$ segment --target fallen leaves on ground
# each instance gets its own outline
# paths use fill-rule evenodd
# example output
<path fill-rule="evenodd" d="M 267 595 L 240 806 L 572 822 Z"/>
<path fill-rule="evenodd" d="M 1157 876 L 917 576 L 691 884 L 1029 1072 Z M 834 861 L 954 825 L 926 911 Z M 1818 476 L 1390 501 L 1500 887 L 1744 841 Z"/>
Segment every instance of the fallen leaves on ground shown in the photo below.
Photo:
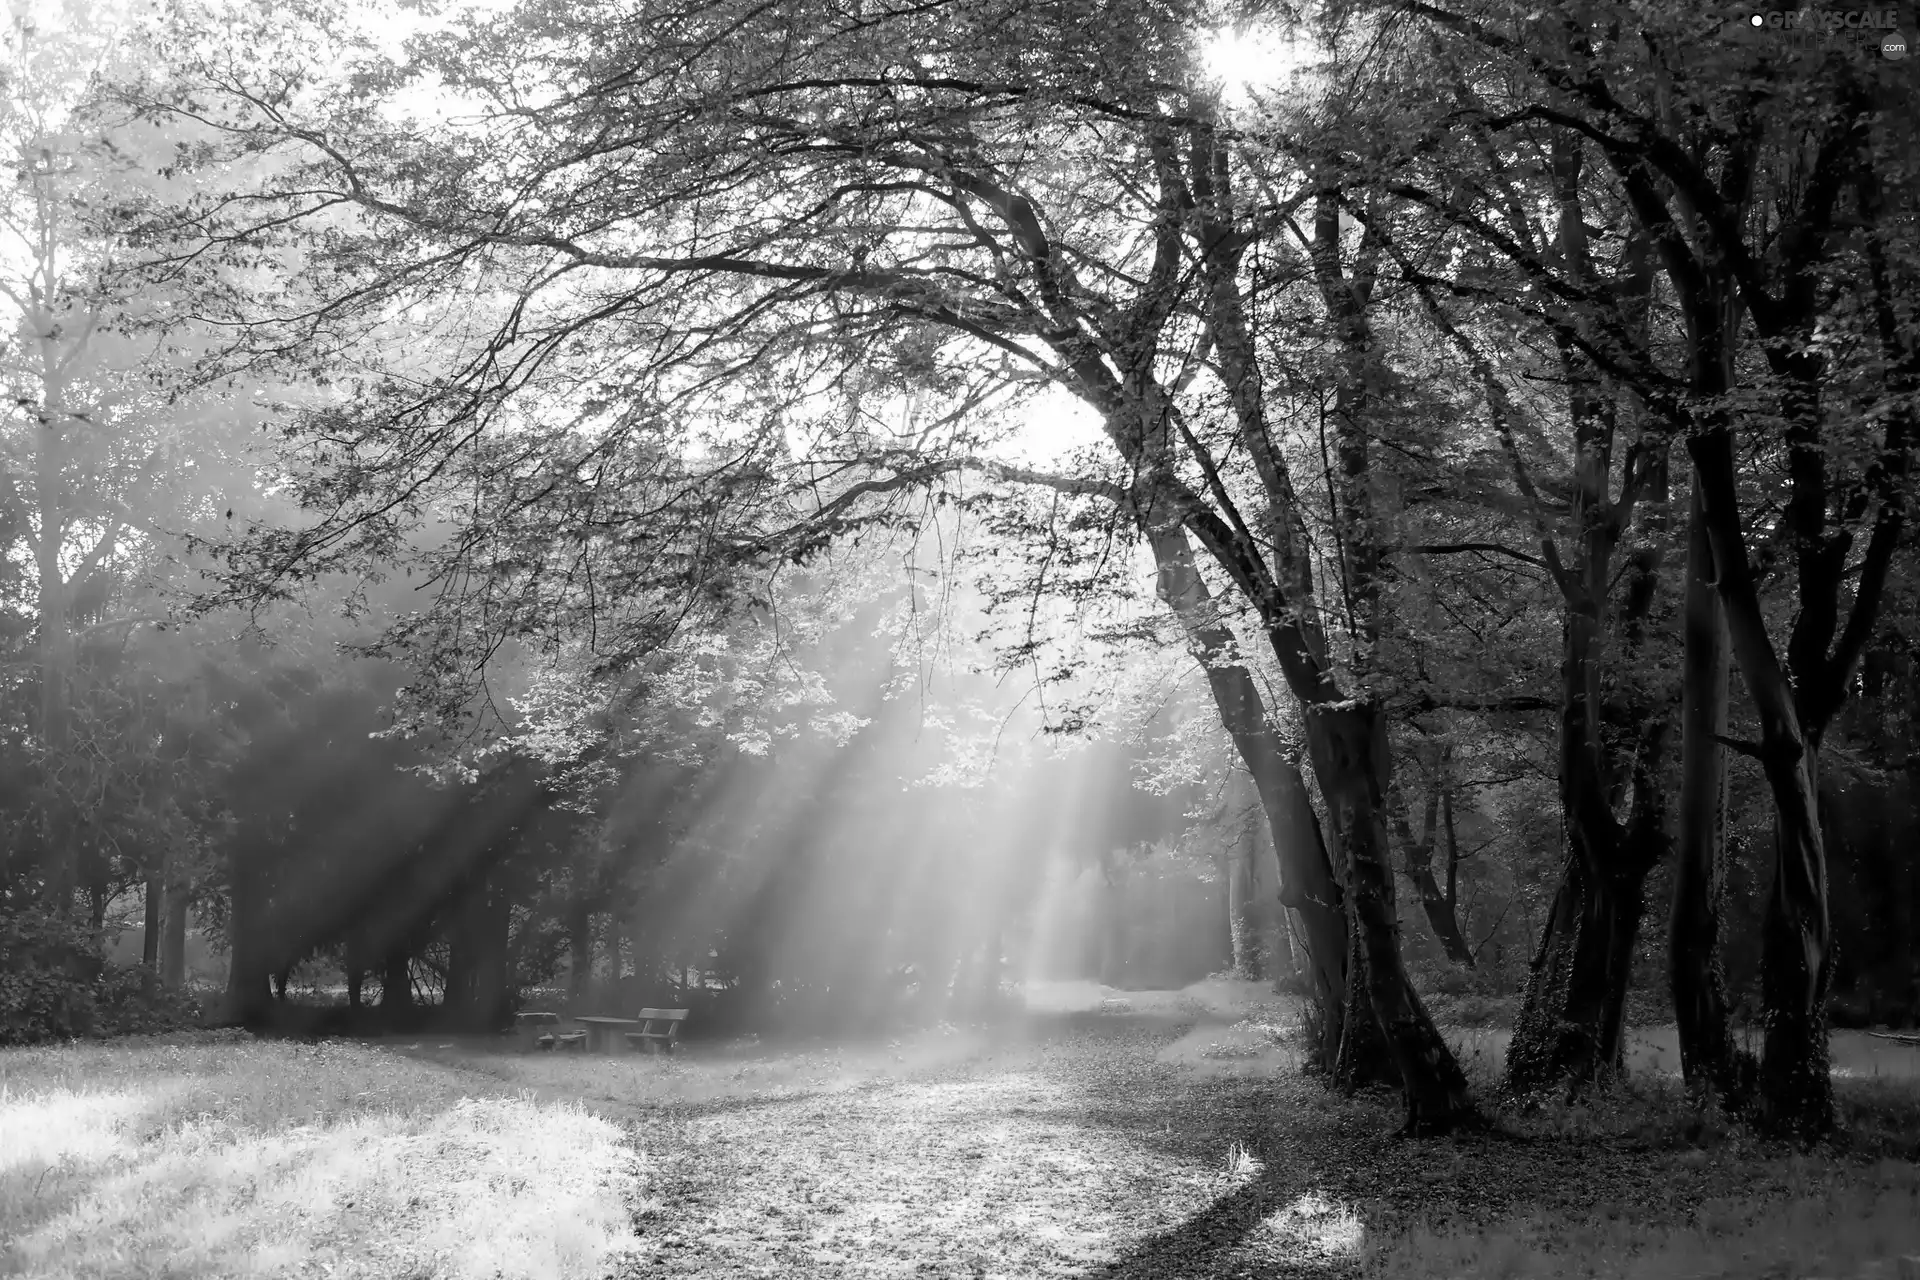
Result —
<path fill-rule="evenodd" d="M 1722 1243 L 1731 1276 L 1767 1273 L 1738 1270 L 1741 1233 L 1792 1210 L 1801 1226 L 1820 1220 L 1809 1206 L 1852 1187 L 1881 1236 L 1848 1253 L 1801 1251 L 1871 1275 L 1867 1251 L 1898 1252 L 1905 1237 L 1884 1225 L 1914 1185 L 1912 1165 L 1841 1153 L 1799 1157 L 1730 1139 L 1707 1151 L 1687 1144 L 1678 1126 L 1651 1138 L 1645 1118 L 1590 1119 L 1571 1137 L 1564 1116 L 1549 1123 L 1510 1117 L 1496 1133 L 1457 1139 L 1399 1140 L 1397 1097 L 1338 1098 L 1282 1063 L 1260 1074 L 1238 1070 L 1256 1043 L 1244 1024 L 1186 1024 L 1098 1010 L 1039 1025 L 1027 1036 L 890 1072 L 877 1054 L 870 1066 L 786 1095 L 651 1101 L 630 1108 L 630 1132 L 652 1172 L 624 1277 L 1156 1277 L 1342 1277 L 1363 1275 L 1720 1275 L 1666 1270 L 1662 1256 L 1714 1265 Z M 1643 1245 L 1650 1270 L 1630 1267 Z"/>

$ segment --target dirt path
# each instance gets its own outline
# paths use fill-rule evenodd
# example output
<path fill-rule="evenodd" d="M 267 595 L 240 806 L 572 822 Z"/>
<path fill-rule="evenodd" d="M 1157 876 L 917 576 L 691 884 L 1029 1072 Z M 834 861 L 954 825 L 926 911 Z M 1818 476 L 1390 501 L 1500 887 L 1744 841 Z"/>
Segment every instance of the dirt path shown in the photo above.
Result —
<path fill-rule="evenodd" d="M 1886 1170 L 1855 1155 L 1774 1156 L 1729 1144 L 1702 1150 L 1656 1109 L 1553 1118 L 1502 1136 L 1435 1142 L 1395 1141 L 1395 1098 L 1338 1099 L 1291 1069 L 1257 1028 L 1228 1021 L 1237 1009 L 1182 1006 L 1156 998 L 1041 1016 L 1015 1041 L 947 1037 L 933 1050 L 918 1042 L 836 1057 L 837 1069 L 799 1070 L 778 1088 L 629 1103 L 622 1111 L 649 1173 L 633 1218 L 641 1243 L 620 1276 L 729 1277 L 1282 1277 L 1321 1280 L 1359 1275 L 1362 1257 L 1382 1247 L 1414 1259 L 1405 1275 L 1421 1275 L 1417 1232 L 1494 1234 L 1498 1249 L 1537 1249 L 1589 1260 L 1605 1240 L 1669 1240 L 1711 1221 L 1736 1243 L 1784 1206 L 1818 1203 L 1842 1188 L 1888 1186 Z"/>
<path fill-rule="evenodd" d="M 1193 1218 L 1254 1183 L 1260 1171 L 1220 1128 L 1167 1105 L 1194 1083 L 1187 1072 L 1159 1056 L 1182 1037 L 1181 1026 L 1109 1015 L 1094 1024 L 1058 1025 L 1038 1038 L 893 1078 L 794 1096 L 661 1106 L 635 1118 L 635 1143 L 654 1160 L 647 1202 L 636 1206 L 636 1223 L 647 1248 L 628 1273 L 685 1276 L 949 1276 L 984 1277 L 1167 1274 L 1126 1264 L 1130 1246 L 1149 1240 L 1158 1225 Z"/>

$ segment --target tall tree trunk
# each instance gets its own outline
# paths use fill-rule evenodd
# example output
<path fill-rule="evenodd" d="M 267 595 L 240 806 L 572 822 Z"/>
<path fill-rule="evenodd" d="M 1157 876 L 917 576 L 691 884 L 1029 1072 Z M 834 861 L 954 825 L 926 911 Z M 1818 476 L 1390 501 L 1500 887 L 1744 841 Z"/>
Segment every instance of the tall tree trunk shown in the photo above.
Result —
<path fill-rule="evenodd" d="M 1602 676 L 1607 660 L 1616 553 L 1635 506 L 1655 489 L 1655 524 L 1664 529 L 1665 467 L 1657 444 L 1638 466 L 1629 451 L 1616 500 L 1612 493 L 1619 401 L 1582 351 L 1564 338 L 1559 351 L 1573 441 L 1572 491 L 1567 527 L 1572 563 L 1563 563 L 1559 541 L 1541 528 L 1542 555 L 1561 596 L 1563 632 L 1558 737 L 1559 786 L 1565 856 L 1562 875 L 1540 940 L 1507 1057 L 1507 1088 L 1523 1094 L 1566 1082 L 1578 1090 L 1620 1067 L 1624 1013 L 1647 876 L 1665 847 L 1659 828 L 1661 780 L 1644 757 L 1664 742 L 1664 712 L 1650 705 L 1630 708 L 1644 726 L 1632 774 L 1602 731 L 1607 710 Z M 1582 201 L 1583 150 L 1578 142 L 1555 136 L 1550 154 L 1557 209 L 1557 243 L 1574 279 L 1595 287 Z M 1657 584 L 1657 555 L 1636 556 L 1627 606 L 1618 612 L 1630 649 L 1639 636 Z M 1618 276 L 1603 287 L 1618 290 L 1628 311 L 1638 314 L 1651 283 L 1645 240 L 1635 237 Z M 1628 775 L 1634 777 L 1637 822 L 1623 823 L 1616 813 L 1616 795 Z M 1530 501 L 1535 495 L 1512 436 L 1503 433 L 1518 483 Z"/>
<path fill-rule="evenodd" d="M 410 1015 L 415 1005 L 412 988 L 410 949 L 404 943 L 396 941 L 390 945 L 382 958 L 381 973 L 382 990 L 380 1006 L 382 1019 L 392 1026 L 401 1026 Z"/>
<path fill-rule="evenodd" d="M 1355 929 L 1350 934 L 1347 971 L 1349 978 L 1343 1009 L 1343 1037 L 1337 1046 L 1332 1078 L 1333 1087 L 1348 1093 L 1369 1085 L 1396 1088 L 1404 1087 L 1390 1045 L 1373 1007 L 1369 985 L 1365 979 L 1366 965 L 1362 931 Z"/>
<path fill-rule="evenodd" d="M 477 902 L 483 893 L 478 887 L 464 890 L 442 913 L 447 951 L 447 964 L 441 996 L 440 1017 L 452 1025 L 468 1025 L 473 1013 L 472 1001 L 475 970 L 475 950 L 472 934 Z"/>
<path fill-rule="evenodd" d="M 509 1004 L 511 927 L 511 902 L 507 895 L 489 885 L 477 893 L 472 904 L 467 934 L 471 958 L 471 980 L 462 1023 L 474 1031 L 487 1032 L 497 1030 Z"/>
<path fill-rule="evenodd" d="M 1831 974 L 1826 858 L 1817 802 L 1817 736 L 1803 726 L 1796 695 L 1768 634 L 1738 512 L 1732 432 L 1723 427 L 1690 437 L 1703 523 L 1713 550 L 1716 586 L 1726 614 L 1731 651 L 1753 702 L 1761 733 L 1757 751 L 1776 811 L 1776 863 L 1763 924 L 1763 988 L 1766 1028 L 1758 1082 L 1760 1120 L 1770 1132 L 1806 1136 L 1829 1132 L 1835 1123 L 1825 1005 Z"/>
<path fill-rule="evenodd" d="M 1579 1090 L 1619 1068 L 1623 1014 L 1634 940 L 1643 907 L 1644 881 L 1658 850 L 1636 847 L 1614 811 L 1612 771 L 1619 768 L 1601 733 L 1604 715 L 1602 682 L 1613 559 L 1621 520 L 1608 496 L 1613 423 L 1597 404 L 1590 378 L 1583 384 L 1578 359 L 1570 355 L 1564 361 L 1573 383 L 1570 395 L 1577 453 L 1572 514 L 1575 559 L 1557 573 L 1563 601 L 1559 752 L 1559 787 L 1566 858 L 1535 958 L 1506 1059 L 1507 1089 L 1523 1095 L 1565 1082 Z"/>
<path fill-rule="evenodd" d="M 1543 932 L 1507 1057 L 1507 1088 L 1516 1093 L 1530 1093 L 1564 1081 L 1577 1091 L 1621 1067 L 1625 1010 L 1635 948 L 1645 907 L 1645 880 L 1667 847 L 1657 759 L 1665 725 L 1656 721 L 1643 736 L 1643 751 L 1656 758 L 1637 770 L 1634 817 L 1600 831 L 1578 830 Z"/>
<path fill-rule="evenodd" d="M 1359 975 L 1401 1081 L 1407 1107 L 1404 1131 L 1409 1134 L 1445 1133 L 1477 1120 L 1464 1073 L 1413 989 L 1400 957 L 1388 837 L 1384 820 L 1388 749 L 1385 720 L 1377 703 L 1353 699 L 1342 705 L 1311 704 L 1306 708 L 1308 741 L 1345 872 L 1350 924 L 1359 936 L 1364 972 Z"/>
<path fill-rule="evenodd" d="M 364 1005 L 364 983 L 368 962 L 368 949 L 364 935 L 353 929 L 344 940 L 342 963 L 345 971 L 349 1010 L 357 1014 Z"/>
<path fill-rule="evenodd" d="M 568 995 L 573 1002 L 586 1000 L 590 990 L 593 960 L 592 914 L 588 903 L 581 901 L 571 905 L 568 918 L 569 940 L 569 972 Z"/>
<path fill-rule="evenodd" d="M 1692 505 L 1688 547 L 1682 692 L 1682 783 L 1669 950 L 1671 987 L 1684 1077 L 1689 1091 L 1702 1100 L 1715 1093 L 1737 1105 L 1741 1095 L 1736 1052 L 1729 1025 L 1719 941 L 1727 872 L 1724 821 L 1726 783 L 1723 740 L 1727 734 L 1730 663 L 1723 611 L 1713 583 L 1712 553 L 1696 492 Z"/>
<path fill-rule="evenodd" d="M 1385 717 L 1369 682 L 1389 615 L 1383 591 L 1389 572 L 1376 501 L 1371 449 L 1380 424 L 1375 420 L 1388 386 L 1369 316 L 1379 243 L 1365 234 L 1351 275 L 1342 264 L 1340 200 L 1330 187 L 1318 193 L 1309 258 L 1338 348 L 1332 414 L 1339 495 L 1333 510 L 1334 541 L 1341 572 L 1353 677 L 1350 687 L 1341 690 L 1321 635 L 1310 640 L 1299 634 L 1297 618 L 1265 618 L 1277 656 L 1302 694 L 1314 771 L 1340 852 L 1338 859 L 1348 895 L 1349 923 L 1359 936 L 1366 991 L 1402 1083 L 1408 1133 L 1444 1133 L 1478 1121 L 1464 1074 L 1414 990 L 1404 967 L 1394 901 L 1387 810 L 1392 764 Z M 1295 548 L 1293 574 L 1305 585 L 1309 566 Z M 1318 649 L 1311 674 L 1300 663 L 1302 639 L 1308 652 Z M 1269 494 L 1293 509 L 1292 495 L 1268 485 Z M 1235 343 L 1239 357 L 1250 354 L 1242 343 Z M 1307 603 L 1302 591 L 1294 612 Z"/>
<path fill-rule="evenodd" d="M 1781 753 L 1762 760 L 1776 803 L 1776 865 L 1763 925 L 1762 960 L 1766 1024 L 1758 1083 L 1763 1123 L 1773 1131 L 1811 1136 L 1830 1131 L 1834 1123 L 1827 1004 L 1832 972 L 1825 850 L 1818 810 L 1817 745 L 1810 740 L 1793 760 Z"/>
<path fill-rule="evenodd" d="M 636 902 L 630 910 L 625 921 L 625 933 L 632 970 L 630 977 L 619 986 L 621 1004 L 630 1008 L 643 1007 L 654 979 L 659 956 L 649 950 L 646 938 L 646 925 L 643 904 Z"/>
<path fill-rule="evenodd" d="M 1904 984 L 1900 996 L 1906 1006 L 1908 1025 L 1920 1025 L 1920 927 L 1920 867 L 1913 856 L 1896 859 L 1896 883 L 1899 887 L 1896 907 L 1897 935 L 1903 940 Z M 1907 713 L 1904 772 L 1906 804 L 1904 818 L 1909 845 L 1920 844 L 1920 647 L 1910 646 L 1903 666 Z"/>
<path fill-rule="evenodd" d="M 1103 852 L 1100 870 L 1100 904 L 1098 978 L 1101 985 L 1123 989 L 1127 986 L 1129 967 L 1128 914 L 1132 906 L 1123 881 L 1123 870 L 1114 864 L 1114 850 Z"/>
<path fill-rule="evenodd" d="M 1348 932 L 1343 896 L 1303 779 L 1270 721 L 1257 684 L 1240 657 L 1235 639 L 1214 608 L 1209 590 L 1196 567 L 1187 533 L 1176 523 L 1148 529 L 1148 535 L 1158 571 L 1157 592 L 1182 625 L 1190 650 L 1203 669 L 1220 718 L 1252 779 L 1269 826 L 1279 871 L 1281 904 L 1298 915 L 1317 1027 L 1318 1067 L 1332 1073 L 1346 1035 Z M 1379 1057 L 1360 1059 L 1359 1077 L 1368 1080 L 1386 1075 Z"/>
<path fill-rule="evenodd" d="M 1225 882 L 1230 961 L 1232 972 L 1241 979 L 1258 979 L 1262 969 L 1257 923 L 1251 912 L 1252 884 L 1251 850 L 1245 836 L 1234 837 L 1228 853 Z"/>
<path fill-rule="evenodd" d="M 1238 829 L 1230 839 L 1227 855 L 1227 907 L 1232 969 L 1237 976 L 1250 980 L 1263 980 L 1267 975 L 1268 967 L 1261 927 L 1262 913 L 1255 897 L 1257 880 L 1254 863 L 1260 847 L 1254 817 L 1258 811 L 1256 794 L 1251 810 L 1230 802 L 1229 813 Z M 1239 792 L 1237 784 L 1231 791 Z"/>
<path fill-rule="evenodd" d="M 176 864 L 171 863 L 166 892 L 166 912 L 161 963 L 161 977 L 166 986 L 177 990 L 186 983 L 186 941 L 192 889 L 184 870 Z"/>
<path fill-rule="evenodd" d="M 1430 930 L 1451 962 L 1470 968 L 1474 965 L 1473 955 L 1457 919 L 1451 887 L 1443 888 L 1433 870 L 1433 855 L 1438 832 L 1443 786 L 1440 778 L 1445 768 L 1444 755 L 1428 793 L 1422 831 L 1417 837 L 1397 796 L 1391 807 L 1392 821 L 1403 850 L 1403 867 L 1418 896 Z M 1450 864 L 1449 877 L 1450 883 L 1455 870 Z"/>
<path fill-rule="evenodd" d="M 27 323 L 37 322 L 45 331 L 38 335 L 43 363 L 43 403 L 39 415 L 35 480 L 38 527 L 34 543 L 37 601 L 36 655 L 40 685 L 40 731 L 47 762 L 41 815 L 47 891 L 59 916 L 71 916 L 79 878 L 79 846 L 73 826 L 73 812 L 62 777 L 70 748 L 71 726 L 70 686 L 73 656 L 69 587 L 62 561 L 67 531 L 67 516 L 62 500 L 66 418 L 63 383 L 56 373 L 61 361 L 56 346 L 58 328 L 51 316 L 34 316 Z"/>
<path fill-rule="evenodd" d="M 1643 823 L 1624 828 L 1608 813 L 1606 826 L 1596 830 L 1568 818 L 1570 852 L 1533 960 L 1528 985 L 1507 1054 L 1506 1085 L 1514 1093 L 1529 1093 L 1565 1082 L 1579 1090 L 1621 1067 L 1624 1011 L 1639 923 L 1644 912 L 1644 883 L 1665 845 L 1656 827 Z"/>
<path fill-rule="evenodd" d="M 266 1019 L 271 1001 L 269 970 L 261 917 L 264 904 L 251 856 L 237 851 L 232 856 L 229 913 L 229 972 L 225 1008 L 227 1022 L 251 1026 Z"/>
<path fill-rule="evenodd" d="M 160 970 L 161 936 L 163 925 L 166 876 L 166 860 L 161 854 L 149 867 L 145 884 L 143 909 L 142 966 L 158 978 Z"/>

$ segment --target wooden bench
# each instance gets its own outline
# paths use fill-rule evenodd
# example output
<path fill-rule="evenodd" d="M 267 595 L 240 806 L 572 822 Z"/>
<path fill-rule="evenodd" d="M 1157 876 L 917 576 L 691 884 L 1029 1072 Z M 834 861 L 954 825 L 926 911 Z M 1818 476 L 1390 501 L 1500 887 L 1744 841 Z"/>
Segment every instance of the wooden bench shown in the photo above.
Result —
<path fill-rule="evenodd" d="M 652 1052 L 672 1052 L 677 1044 L 677 1035 L 680 1025 L 689 1016 L 689 1009 L 640 1009 L 637 1016 L 640 1026 L 639 1030 L 625 1033 L 625 1038 L 630 1045 Z"/>
<path fill-rule="evenodd" d="M 589 1036 L 585 1029 L 563 1032 L 557 1032 L 550 1036 L 542 1039 L 551 1039 L 553 1048 L 557 1050 L 570 1048 L 583 1053 L 587 1050 Z"/>

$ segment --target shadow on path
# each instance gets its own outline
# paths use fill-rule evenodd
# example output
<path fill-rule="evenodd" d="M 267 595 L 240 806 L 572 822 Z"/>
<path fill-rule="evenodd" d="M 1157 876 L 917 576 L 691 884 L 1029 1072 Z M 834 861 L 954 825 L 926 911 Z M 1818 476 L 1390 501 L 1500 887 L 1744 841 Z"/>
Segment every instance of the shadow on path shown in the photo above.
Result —
<path fill-rule="evenodd" d="M 1117 1262 L 1089 1271 L 1088 1276 L 1140 1280 L 1183 1280 L 1188 1277 L 1231 1276 L 1285 1277 L 1289 1280 L 1342 1280 L 1359 1275 L 1358 1239 L 1348 1242 L 1344 1219 L 1319 1232 L 1312 1229 L 1312 1222 L 1288 1211 L 1301 1203 L 1304 1191 L 1289 1180 L 1262 1176 L 1248 1185 L 1222 1196 L 1176 1225 L 1138 1241 Z M 1279 1230 L 1272 1225 L 1277 1218 L 1287 1225 Z"/>

